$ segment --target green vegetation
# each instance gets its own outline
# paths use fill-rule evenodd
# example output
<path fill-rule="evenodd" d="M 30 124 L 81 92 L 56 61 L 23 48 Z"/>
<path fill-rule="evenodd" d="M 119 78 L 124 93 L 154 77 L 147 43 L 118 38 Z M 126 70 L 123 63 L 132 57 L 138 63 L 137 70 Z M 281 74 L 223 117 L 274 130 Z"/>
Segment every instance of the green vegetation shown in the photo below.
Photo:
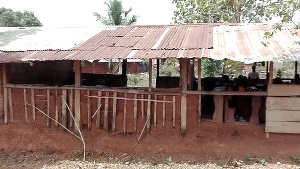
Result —
<path fill-rule="evenodd" d="M 123 7 L 122 1 L 120 0 L 109 0 L 108 2 L 104 2 L 104 3 L 107 7 L 107 16 L 103 16 L 96 12 L 93 13 L 93 14 L 97 19 L 99 21 L 105 25 L 129 25 L 134 24 L 137 20 L 137 16 L 135 15 L 129 15 L 132 10 L 132 8 L 127 9 L 129 10 L 124 10 Z"/>
<path fill-rule="evenodd" d="M 42 26 L 42 24 L 37 18 L 34 14 L 34 13 L 30 11 L 26 11 L 22 12 L 18 11 L 14 12 L 13 10 L 4 8 L 2 8 L 4 7 L 0 8 L 0 26 L 3 27 L 35 27 Z"/>

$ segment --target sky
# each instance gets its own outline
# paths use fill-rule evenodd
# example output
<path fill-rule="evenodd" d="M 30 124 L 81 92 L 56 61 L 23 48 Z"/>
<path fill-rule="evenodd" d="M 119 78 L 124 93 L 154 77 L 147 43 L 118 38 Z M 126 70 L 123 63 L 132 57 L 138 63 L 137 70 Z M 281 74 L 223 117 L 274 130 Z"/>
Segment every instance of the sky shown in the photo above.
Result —
<path fill-rule="evenodd" d="M 103 15 L 107 14 L 106 13 L 106 5 L 104 5 L 104 0 L 0 0 L 0 7 L 10 8 L 15 11 L 21 11 L 25 10 L 34 12 L 35 16 L 41 21 L 44 26 L 55 27 L 94 27 L 101 26 L 101 22 L 96 21 L 96 17 L 91 13 L 97 12 Z M 172 0 L 123 0 L 123 5 L 125 10 L 132 6 L 132 14 L 138 15 L 138 20 L 136 25 L 157 25 L 168 24 L 172 23 L 173 12 L 175 8 L 172 4 Z"/>

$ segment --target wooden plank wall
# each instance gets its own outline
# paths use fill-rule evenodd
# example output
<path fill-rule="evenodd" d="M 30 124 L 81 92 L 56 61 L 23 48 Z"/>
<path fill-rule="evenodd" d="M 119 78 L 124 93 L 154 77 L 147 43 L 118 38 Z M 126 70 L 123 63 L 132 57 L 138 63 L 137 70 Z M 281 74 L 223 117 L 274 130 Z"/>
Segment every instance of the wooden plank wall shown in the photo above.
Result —
<path fill-rule="evenodd" d="M 265 132 L 282 133 L 295 133 L 300 134 L 300 97 L 297 97 L 297 95 L 300 95 L 300 86 L 292 85 L 271 85 L 267 92 L 272 96 L 267 97 L 266 108 L 266 125 Z"/>
<path fill-rule="evenodd" d="M 125 134 L 135 132 L 141 132 L 141 128 L 146 123 L 152 127 L 169 127 L 178 128 L 180 127 L 179 123 L 180 111 L 176 111 L 176 106 L 180 104 L 180 96 L 169 94 L 157 94 L 147 93 L 143 94 L 139 93 L 131 93 L 102 90 L 80 90 L 82 100 L 81 105 L 81 115 L 82 123 L 90 129 L 96 128 L 111 132 L 119 132 Z M 8 87 L 7 92 L 8 98 L 21 98 L 21 103 L 23 110 L 20 110 L 19 104 L 12 99 L 8 99 L 7 104 L 8 122 L 14 122 L 10 119 L 14 117 L 13 113 L 18 113 L 18 118 L 22 114 L 24 122 L 29 123 L 34 123 L 43 124 L 48 127 L 55 126 L 59 126 L 59 123 L 65 127 L 70 129 L 74 129 L 74 122 L 70 115 L 69 108 L 74 117 L 75 111 L 75 97 L 73 89 L 47 89 L 26 88 L 22 89 L 18 88 L 16 89 Z M 155 117 L 151 118 L 151 122 L 147 121 L 146 115 L 142 116 L 146 109 L 147 111 L 147 116 Z M 44 112 L 47 115 L 43 115 L 40 110 Z M 18 90 L 22 91 L 21 93 L 16 91 Z M 15 112 L 11 111 L 15 108 Z M 49 115 L 52 119 L 48 118 Z M 41 122 L 41 116 L 43 120 Z M 53 118 L 56 122 L 52 120 Z"/>

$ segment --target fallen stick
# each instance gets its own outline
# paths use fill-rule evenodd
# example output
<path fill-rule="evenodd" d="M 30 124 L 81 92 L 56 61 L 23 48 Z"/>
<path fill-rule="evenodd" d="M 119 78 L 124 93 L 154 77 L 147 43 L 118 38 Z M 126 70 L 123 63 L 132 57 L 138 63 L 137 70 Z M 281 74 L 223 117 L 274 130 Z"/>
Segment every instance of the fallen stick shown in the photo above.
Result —
<path fill-rule="evenodd" d="M 150 118 L 147 118 L 147 119 L 141 133 L 137 141 L 130 151 L 132 151 L 139 142 L 140 141 L 145 129 Z"/>

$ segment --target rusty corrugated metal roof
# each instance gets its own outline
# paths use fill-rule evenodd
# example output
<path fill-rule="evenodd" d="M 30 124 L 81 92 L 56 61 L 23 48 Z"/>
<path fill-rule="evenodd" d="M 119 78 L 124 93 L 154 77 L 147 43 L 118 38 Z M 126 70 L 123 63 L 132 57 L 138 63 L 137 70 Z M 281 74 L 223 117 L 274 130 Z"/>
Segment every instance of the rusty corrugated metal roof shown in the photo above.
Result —
<path fill-rule="evenodd" d="M 215 25 L 212 29 L 212 25 L 202 24 L 200 25 L 178 25 L 156 26 L 137 26 L 119 27 L 114 30 L 103 30 L 93 37 L 65 51 L 58 50 L 46 51 L 16 52 L 4 52 L 0 53 L 0 62 L 35 60 L 89 60 L 112 59 L 139 58 L 180 58 L 184 57 L 189 58 L 199 58 L 204 57 L 218 59 L 230 59 L 235 61 L 250 62 L 273 60 L 299 60 L 299 52 L 292 53 L 296 48 L 293 43 L 300 40 L 300 33 L 296 37 L 290 33 L 291 29 L 290 25 L 285 26 L 282 31 L 277 32 L 271 39 L 268 39 L 269 44 L 263 47 L 262 42 L 265 41 L 264 36 L 264 32 L 270 28 L 270 25 L 257 24 L 239 25 Z"/>
<path fill-rule="evenodd" d="M 246 25 L 224 26 L 215 26 L 213 30 L 213 49 L 209 50 L 205 49 L 204 50 L 202 57 L 214 58 L 220 60 L 227 59 L 249 63 L 263 61 L 293 61 L 300 60 L 300 45 L 295 45 L 295 42 L 300 42 L 300 34 L 300 30 L 293 30 L 293 25 L 284 25 L 281 31 L 277 31 L 272 38 L 266 40 L 264 32 L 271 29 L 271 25 L 259 24 L 248 24 Z M 299 32 L 297 35 L 293 35 L 291 31 L 295 31 Z M 263 44 L 263 42 L 268 44 L 265 47 Z"/>
<path fill-rule="evenodd" d="M 10 52 L 13 51 L 18 51 L 41 50 L 68 50 L 81 43 L 91 38 L 101 31 L 109 29 L 108 30 L 114 29 L 117 27 L 92 27 L 94 28 L 82 27 L 59 28 L 51 27 L 9 27 L 11 28 L 4 27 L 0 27 L 0 51 Z"/>

